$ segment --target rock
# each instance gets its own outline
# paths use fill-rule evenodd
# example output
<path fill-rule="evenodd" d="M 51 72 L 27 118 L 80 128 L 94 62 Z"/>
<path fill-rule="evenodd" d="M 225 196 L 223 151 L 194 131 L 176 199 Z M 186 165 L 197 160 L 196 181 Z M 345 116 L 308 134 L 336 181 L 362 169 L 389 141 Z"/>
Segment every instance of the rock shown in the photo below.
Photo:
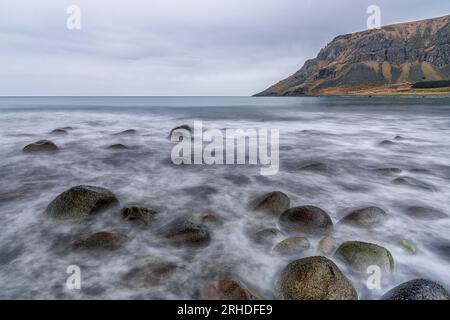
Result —
<path fill-rule="evenodd" d="M 99 213 L 119 204 L 119 202 L 115 195 L 110 191 L 103 188 L 91 186 L 76 186 L 62 193 L 53 200 L 48 206 L 46 210 L 47 214 L 55 218 L 68 219 L 78 219 L 87 217 Z"/>
<path fill-rule="evenodd" d="M 206 213 L 194 213 L 191 217 L 193 221 L 206 226 L 211 227 L 219 227 L 223 225 L 223 220 L 212 213 L 204 212 Z"/>
<path fill-rule="evenodd" d="M 107 148 L 110 149 L 117 150 L 121 150 L 128 149 L 125 145 L 121 144 L 114 144 L 112 145 L 111 145 Z"/>
<path fill-rule="evenodd" d="M 327 164 L 319 162 L 309 162 L 311 163 L 306 163 L 301 165 L 299 169 L 299 170 L 306 171 L 318 172 L 323 173 L 331 171 L 331 167 Z"/>
<path fill-rule="evenodd" d="M 255 297 L 246 286 L 242 284 L 239 280 L 227 278 L 228 279 L 223 279 L 209 283 L 208 285 L 200 290 L 200 299 L 205 300 L 254 300 Z"/>
<path fill-rule="evenodd" d="M 400 141 L 405 139 L 401 136 L 398 135 L 394 137 L 394 140 Z"/>
<path fill-rule="evenodd" d="M 441 211 L 437 209 L 431 207 L 417 206 L 411 206 L 405 209 L 407 215 L 415 219 L 428 220 L 432 220 L 448 218 L 448 215 Z"/>
<path fill-rule="evenodd" d="M 449 292 L 441 285 L 432 281 L 423 279 L 415 279 L 402 284 L 392 289 L 383 295 L 381 299 L 384 300 L 449 300 L 450 296 Z"/>
<path fill-rule="evenodd" d="M 266 228 L 268 229 L 264 229 L 257 232 L 252 236 L 252 240 L 257 243 L 262 245 L 267 244 L 271 244 L 278 238 L 279 238 L 283 237 L 283 233 L 279 230 L 275 228 Z"/>
<path fill-rule="evenodd" d="M 117 233 L 102 231 L 103 232 L 98 232 L 91 235 L 87 237 L 78 240 L 73 243 L 73 249 L 82 249 L 86 250 L 90 249 L 107 250 L 114 250 L 118 249 L 123 246 L 126 241 L 127 241 L 127 237 L 121 234 Z"/>
<path fill-rule="evenodd" d="M 275 191 L 264 195 L 255 200 L 252 205 L 253 209 L 251 210 L 254 212 L 260 212 L 278 216 L 285 211 L 290 208 L 290 200 L 288 196 L 280 191 Z"/>
<path fill-rule="evenodd" d="M 210 241 L 210 235 L 208 230 L 205 226 L 198 224 L 194 223 L 188 219 L 184 218 L 177 218 L 168 224 L 164 226 L 157 231 L 157 235 L 165 241 L 170 244 L 176 246 L 183 246 L 200 247 L 207 246 Z"/>
<path fill-rule="evenodd" d="M 366 273 L 369 266 L 379 266 L 383 274 L 388 275 L 394 271 L 394 261 L 390 252 L 385 248 L 375 244 L 355 241 L 350 241 L 342 244 L 336 251 L 335 256 L 344 262 L 354 271 L 360 273 Z"/>
<path fill-rule="evenodd" d="M 411 243 L 406 240 L 402 239 L 403 240 L 398 241 L 398 244 L 407 252 L 411 254 L 415 254 L 416 252 L 416 247 Z"/>
<path fill-rule="evenodd" d="M 375 169 L 375 171 L 382 173 L 394 174 L 398 174 L 402 172 L 402 170 L 398 168 L 377 168 L 379 169 Z"/>
<path fill-rule="evenodd" d="M 152 287 L 157 286 L 166 282 L 181 268 L 174 263 L 164 262 L 157 262 L 155 263 L 150 263 L 143 266 L 136 267 L 131 270 L 125 275 L 123 279 L 127 286 L 134 288 L 148 288 Z"/>
<path fill-rule="evenodd" d="M 324 257 L 309 257 L 294 261 L 287 265 L 282 271 L 277 282 L 277 293 L 281 299 L 290 300 L 354 300 L 358 299 L 357 292 L 349 281 L 332 261 Z"/>
<path fill-rule="evenodd" d="M 140 207 L 136 206 L 132 206 L 130 207 L 126 207 L 121 210 L 121 216 L 122 216 L 124 220 L 132 222 L 138 224 L 148 225 L 154 218 L 157 213 L 158 212 L 150 208 Z"/>
<path fill-rule="evenodd" d="M 51 134 L 64 135 L 68 133 L 65 129 L 59 128 L 57 129 L 55 129 L 50 132 Z"/>
<path fill-rule="evenodd" d="M 310 243 L 307 238 L 303 237 L 292 237 L 284 240 L 278 243 L 273 249 L 274 252 L 280 255 L 293 255 L 302 253 L 307 250 L 311 247 Z"/>
<path fill-rule="evenodd" d="M 406 177 L 401 177 L 397 178 L 392 181 L 394 184 L 406 186 L 418 189 L 430 191 L 435 191 L 436 189 L 432 186 L 426 183 L 416 179 L 409 177 L 404 176 Z"/>
<path fill-rule="evenodd" d="M 328 255 L 330 255 L 334 253 L 338 247 L 338 243 L 337 243 L 336 239 L 330 236 L 326 236 L 322 238 L 321 238 L 318 245 L 318 251 L 323 254 Z"/>
<path fill-rule="evenodd" d="M 186 130 L 191 134 L 192 134 L 194 130 L 193 129 L 193 128 L 188 125 L 184 124 L 184 125 L 179 126 L 172 129 L 169 134 L 169 138 L 171 138 L 173 133 L 177 130 Z"/>
<path fill-rule="evenodd" d="M 134 135 L 138 133 L 137 130 L 133 129 L 128 129 L 121 132 L 113 134 L 115 135 Z"/>
<path fill-rule="evenodd" d="M 368 207 L 356 210 L 350 213 L 338 222 L 341 223 L 358 227 L 367 228 L 374 227 L 380 225 L 385 221 L 387 217 L 387 213 L 383 210 L 377 207 Z"/>
<path fill-rule="evenodd" d="M 395 145 L 395 143 L 389 140 L 384 140 L 380 142 L 379 145 L 382 146 L 390 146 Z"/>
<path fill-rule="evenodd" d="M 317 207 L 311 206 L 301 206 L 299 207 L 291 208 L 282 213 L 279 219 L 280 226 L 287 230 L 301 232 L 317 234 L 325 234 L 331 231 L 333 227 L 333 223 L 330 217 L 326 212 L 321 209 Z"/>
<path fill-rule="evenodd" d="M 43 151 L 47 152 L 56 151 L 58 150 L 58 148 L 52 141 L 46 140 L 40 140 L 36 142 L 25 146 L 23 149 L 24 152 L 38 152 Z"/>

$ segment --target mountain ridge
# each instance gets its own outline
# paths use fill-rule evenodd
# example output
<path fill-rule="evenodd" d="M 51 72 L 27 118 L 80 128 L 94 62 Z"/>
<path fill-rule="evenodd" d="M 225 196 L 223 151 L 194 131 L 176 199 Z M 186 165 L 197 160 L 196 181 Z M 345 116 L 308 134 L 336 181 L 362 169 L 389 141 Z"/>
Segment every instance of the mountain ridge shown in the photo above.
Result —
<path fill-rule="evenodd" d="M 307 60 L 301 69 L 292 75 L 254 96 L 353 95 L 382 94 L 406 94 L 447 93 L 450 89 L 418 90 L 413 90 L 411 85 L 417 82 L 445 80 L 450 79 L 450 14 L 442 17 L 389 25 L 376 29 L 366 30 L 337 36 L 320 51 L 316 58 Z"/>

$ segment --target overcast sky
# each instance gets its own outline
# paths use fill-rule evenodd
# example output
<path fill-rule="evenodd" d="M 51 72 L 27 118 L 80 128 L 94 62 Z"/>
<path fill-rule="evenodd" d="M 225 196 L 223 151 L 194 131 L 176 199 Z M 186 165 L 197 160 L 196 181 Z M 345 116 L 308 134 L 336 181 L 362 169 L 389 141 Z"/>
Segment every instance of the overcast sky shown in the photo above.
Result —
<path fill-rule="evenodd" d="M 366 8 L 372 4 L 380 5 L 382 12 L 382 25 L 450 14 L 450 0 L 275 0 L 121 0 L 0 0 L 0 95 L 251 95 L 297 71 L 306 59 L 315 57 L 320 49 L 337 35 L 366 29 Z M 81 30 L 69 30 L 66 26 L 67 6 L 77 4 L 81 10 Z"/>

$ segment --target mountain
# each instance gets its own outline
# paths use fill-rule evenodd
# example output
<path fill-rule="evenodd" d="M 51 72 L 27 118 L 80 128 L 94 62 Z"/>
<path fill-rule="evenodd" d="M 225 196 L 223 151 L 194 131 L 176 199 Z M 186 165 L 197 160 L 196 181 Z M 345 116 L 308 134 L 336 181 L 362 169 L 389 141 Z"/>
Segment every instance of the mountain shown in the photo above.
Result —
<path fill-rule="evenodd" d="M 415 83 L 427 81 L 450 80 L 450 15 L 442 17 L 425 20 L 386 26 L 380 28 L 339 36 L 321 50 L 316 58 L 307 61 L 301 69 L 291 76 L 255 96 L 286 96 L 309 95 L 350 95 L 417 93 L 422 94 L 424 90 L 418 91 L 411 86 Z M 450 88 L 444 90 L 434 89 L 430 92 L 448 92 Z"/>

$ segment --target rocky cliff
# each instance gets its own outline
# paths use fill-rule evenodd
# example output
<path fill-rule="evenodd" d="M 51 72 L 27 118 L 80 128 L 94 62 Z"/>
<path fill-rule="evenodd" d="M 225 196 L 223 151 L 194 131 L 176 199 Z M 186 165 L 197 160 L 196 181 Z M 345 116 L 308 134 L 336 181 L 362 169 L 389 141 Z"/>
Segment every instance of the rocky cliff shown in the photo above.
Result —
<path fill-rule="evenodd" d="M 411 84 L 417 82 L 425 81 L 446 80 L 450 79 L 450 15 L 442 17 L 407 23 L 398 24 L 351 34 L 338 36 L 334 40 L 321 50 L 316 58 L 307 61 L 301 69 L 291 76 L 260 93 L 256 96 L 275 96 L 361 94 L 392 92 L 410 92 Z"/>

